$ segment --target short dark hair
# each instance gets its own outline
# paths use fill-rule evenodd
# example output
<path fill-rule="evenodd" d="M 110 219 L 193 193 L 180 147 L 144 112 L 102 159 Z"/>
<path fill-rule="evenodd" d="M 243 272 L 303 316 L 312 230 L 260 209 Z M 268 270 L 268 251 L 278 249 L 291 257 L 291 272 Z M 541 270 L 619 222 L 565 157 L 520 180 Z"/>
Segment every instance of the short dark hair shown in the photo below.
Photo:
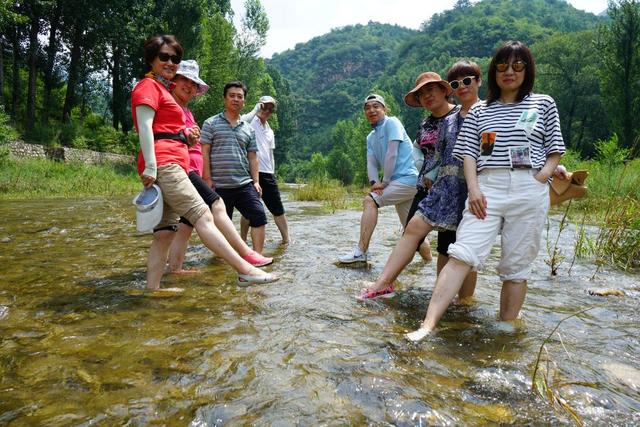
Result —
<path fill-rule="evenodd" d="M 501 91 L 496 80 L 496 64 L 503 62 L 508 62 L 511 58 L 525 62 L 526 66 L 524 72 L 525 74 L 523 83 L 520 87 L 515 100 L 520 101 L 526 96 L 532 92 L 535 79 L 535 64 L 534 59 L 529 49 L 521 41 L 507 41 L 496 51 L 489 65 L 488 76 L 488 83 L 487 104 L 493 103 L 500 97 Z"/>
<path fill-rule="evenodd" d="M 482 75 L 481 70 L 477 63 L 465 59 L 461 59 L 452 65 L 448 71 L 447 76 L 447 81 L 451 82 L 461 77 L 471 76 L 475 76 L 477 81 L 480 82 Z"/>
<path fill-rule="evenodd" d="M 163 45 L 167 45 L 175 49 L 177 55 L 181 58 L 183 57 L 184 50 L 174 35 L 156 35 L 148 38 L 145 42 L 143 47 L 144 51 L 144 58 L 146 63 L 147 71 L 151 69 L 151 64 L 157 56 Z"/>
<path fill-rule="evenodd" d="M 247 97 L 246 96 L 248 92 L 247 86 L 241 81 L 237 80 L 236 81 L 232 81 L 225 84 L 223 91 L 223 97 L 226 97 L 226 95 L 229 89 L 233 87 L 242 89 L 245 97 Z"/>

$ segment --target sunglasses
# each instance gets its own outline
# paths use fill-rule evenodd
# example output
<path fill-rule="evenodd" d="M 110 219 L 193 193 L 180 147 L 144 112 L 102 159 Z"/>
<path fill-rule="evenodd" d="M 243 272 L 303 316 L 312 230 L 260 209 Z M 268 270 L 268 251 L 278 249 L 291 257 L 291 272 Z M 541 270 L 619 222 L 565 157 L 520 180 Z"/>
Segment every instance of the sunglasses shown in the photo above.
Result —
<path fill-rule="evenodd" d="M 266 112 L 273 113 L 275 110 L 275 108 L 273 107 L 263 107 L 262 110 Z"/>
<path fill-rule="evenodd" d="M 496 70 L 499 72 L 505 72 L 509 67 L 511 64 L 511 68 L 516 72 L 522 72 L 526 67 L 527 63 L 523 61 L 519 60 L 516 61 L 510 64 L 507 62 L 502 62 L 496 63 Z"/>
<path fill-rule="evenodd" d="M 468 76 L 460 80 L 454 80 L 449 82 L 450 85 L 453 90 L 457 90 L 460 86 L 470 86 L 472 82 L 476 77 L 474 76 Z"/>
<path fill-rule="evenodd" d="M 181 61 L 181 57 L 177 55 L 171 55 L 167 53 L 163 52 L 159 52 L 157 56 L 160 61 L 163 62 L 169 62 L 169 58 L 173 64 L 178 65 Z"/>

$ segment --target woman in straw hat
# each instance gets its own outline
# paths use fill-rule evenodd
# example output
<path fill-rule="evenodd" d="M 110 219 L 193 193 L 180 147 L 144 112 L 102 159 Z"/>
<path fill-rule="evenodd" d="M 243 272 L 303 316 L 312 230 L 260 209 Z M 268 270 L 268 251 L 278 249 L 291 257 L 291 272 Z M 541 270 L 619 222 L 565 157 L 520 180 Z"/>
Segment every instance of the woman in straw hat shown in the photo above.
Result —
<path fill-rule="evenodd" d="M 524 301 L 531 264 L 538 253 L 541 235 L 549 205 L 548 180 L 554 172 L 565 149 L 561 133 L 557 109 L 552 97 L 532 93 L 535 76 L 534 60 L 528 48 L 520 42 L 509 41 L 499 48 L 489 64 L 487 103 L 479 103 L 471 109 L 459 134 L 453 154 L 463 162 L 469 196 L 457 234 L 457 241 L 449 247 L 449 260 L 437 280 L 424 322 L 419 329 L 406 336 L 415 341 L 422 339 L 434 329 L 470 271 L 481 269 L 497 236 L 501 232 L 501 259 L 497 269 L 502 281 L 500 304 L 500 319 L 504 321 L 514 320 L 518 315 Z"/>
<path fill-rule="evenodd" d="M 272 263 L 273 259 L 265 257 L 249 248 L 245 242 L 240 236 L 226 213 L 224 202 L 216 192 L 202 180 L 203 163 L 202 150 L 199 138 L 200 130 L 188 106 L 189 102 L 195 97 L 205 94 L 209 87 L 199 76 L 199 66 L 195 60 L 183 60 L 180 64 L 174 79 L 175 87 L 172 92 L 173 97 L 182 108 L 185 116 L 186 125 L 197 139 L 189 148 L 189 179 L 205 202 L 211 209 L 216 227 L 220 230 L 226 239 L 244 260 L 255 266 L 263 266 Z M 169 272 L 178 274 L 194 272 L 196 270 L 186 270 L 182 269 L 186 249 L 194 226 L 185 218 L 181 217 L 177 232 L 169 250 Z"/>
<path fill-rule="evenodd" d="M 391 254 L 379 278 L 362 290 L 359 299 L 371 299 L 381 297 L 391 297 L 394 293 L 394 282 L 403 269 L 412 259 L 416 248 L 421 245 L 420 251 L 429 250 L 428 242 L 425 238 L 430 231 L 436 228 L 439 232 L 438 247 L 440 253 L 446 255 L 445 241 L 451 240 L 451 236 L 445 233 L 452 233 L 455 241 L 455 231 L 461 216 L 467 192 L 462 173 L 461 162 L 452 156 L 453 149 L 458 131 L 464 119 L 460 114 L 461 107 L 449 103 L 448 98 L 453 91 L 451 85 L 434 72 L 425 72 L 418 76 L 414 88 L 405 95 L 405 102 L 408 106 L 425 108 L 432 113 L 421 124 L 416 140 L 425 158 L 417 183 L 418 190 L 412 206 L 404 233 Z M 477 89 L 480 77 L 479 72 L 471 88 L 475 97 L 471 99 L 466 99 L 463 107 L 466 112 L 477 99 Z M 471 289 L 460 294 L 464 297 L 470 296 L 475 286 L 474 279 Z M 464 70 L 465 77 L 469 71 Z"/>
<path fill-rule="evenodd" d="M 163 193 L 163 215 L 160 223 L 155 226 L 147 264 L 147 289 L 158 289 L 163 275 L 169 248 L 174 236 L 179 217 L 183 216 L 191 222 L 205 245 L 224 259 L 238 272 L 238 284 L 257 283 L 266 283 L 278 280 L 277 276 L 261 271 L 244 260 L 236 253 L 216 227 L 211 212 L 191 183 L 187 175 L 189 162 L 187 145 L 197 139 L 198 131 L 192 133 L 186 128 L 183 110 L 170 94 L 175 84 L 172 82 L 183 56 L 183 49 L 173 35 L 152 36 L 144 43 L 144 58 L 149 71 L 142 80 L 137 83 L 132 93 L 132 109 L 133 121 L 139 136 L 141 150 L 138 159 L 138 169 L 143 185 L 148 188 L 157 183 Z"/>

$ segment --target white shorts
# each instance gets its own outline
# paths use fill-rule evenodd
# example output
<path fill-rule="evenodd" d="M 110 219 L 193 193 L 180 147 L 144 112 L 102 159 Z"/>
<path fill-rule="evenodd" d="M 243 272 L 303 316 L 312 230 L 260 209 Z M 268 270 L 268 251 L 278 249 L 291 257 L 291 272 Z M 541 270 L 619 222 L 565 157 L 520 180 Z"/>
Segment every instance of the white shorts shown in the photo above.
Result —
<path fill-rule="evenodd" d="M 478 174 L 478 184 L 487 200 L 487 217 L 482 221 L 469 211 L 467 199 L 462 221 L 457 229 L 457 241 L 449 246 L 448 254 L 453 257 L 471 266 L 475 270 L 481 269 L 489 254 L 498 233 L 501 232 L 501 260 L 497 268 L 498 273 L 502 281 L 511 280 L 527 280 L 532 263 L 538 254 L 541 238 L 549 206 L 548 184 L 542 184 L 533 177 L 538 170 L 528 169 L 486 169 Z"/>
<path fill-rule="evenodd" d="M 390 206 L 391 205 L 395 206 L 398 215 L 403 228 L 406 224 L 406 221 L 412 202 L 417 190 L 415 185 L 412 186 L 400 183 L 396 181 L 391 181 L 388 186 L 383 189 L 382 194 L 378 195 L 377 193 L 371 192 L 369 194 L 375 202 L 378 207 Z"/>

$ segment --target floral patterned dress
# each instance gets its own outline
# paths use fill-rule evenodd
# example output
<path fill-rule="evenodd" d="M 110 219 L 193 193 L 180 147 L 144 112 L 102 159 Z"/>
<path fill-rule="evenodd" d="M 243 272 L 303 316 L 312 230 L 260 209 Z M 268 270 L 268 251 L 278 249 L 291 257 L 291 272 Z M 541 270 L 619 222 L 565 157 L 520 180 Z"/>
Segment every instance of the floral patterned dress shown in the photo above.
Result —
<path fill-rule="evenodd" d="M 437 131 L 437 138 L 433 155 L 426 158 L 419 176 L 418 187 L 423 184 L 423 177 L 437 167 L 438 174 L 427 196 L 420 202 L 417 213 L 424 221 L 433 226 L 439 231 L 451 230 L 455 231 L 461 219 L 467 196 L 467 188 L 463 171 L 462 162 L 453 157 L 453 151 L 458 133 L 465 119 L 459 114 L 461 108 L 458 106 L 445 116 L 439 119 L 436 127 Z"/>

